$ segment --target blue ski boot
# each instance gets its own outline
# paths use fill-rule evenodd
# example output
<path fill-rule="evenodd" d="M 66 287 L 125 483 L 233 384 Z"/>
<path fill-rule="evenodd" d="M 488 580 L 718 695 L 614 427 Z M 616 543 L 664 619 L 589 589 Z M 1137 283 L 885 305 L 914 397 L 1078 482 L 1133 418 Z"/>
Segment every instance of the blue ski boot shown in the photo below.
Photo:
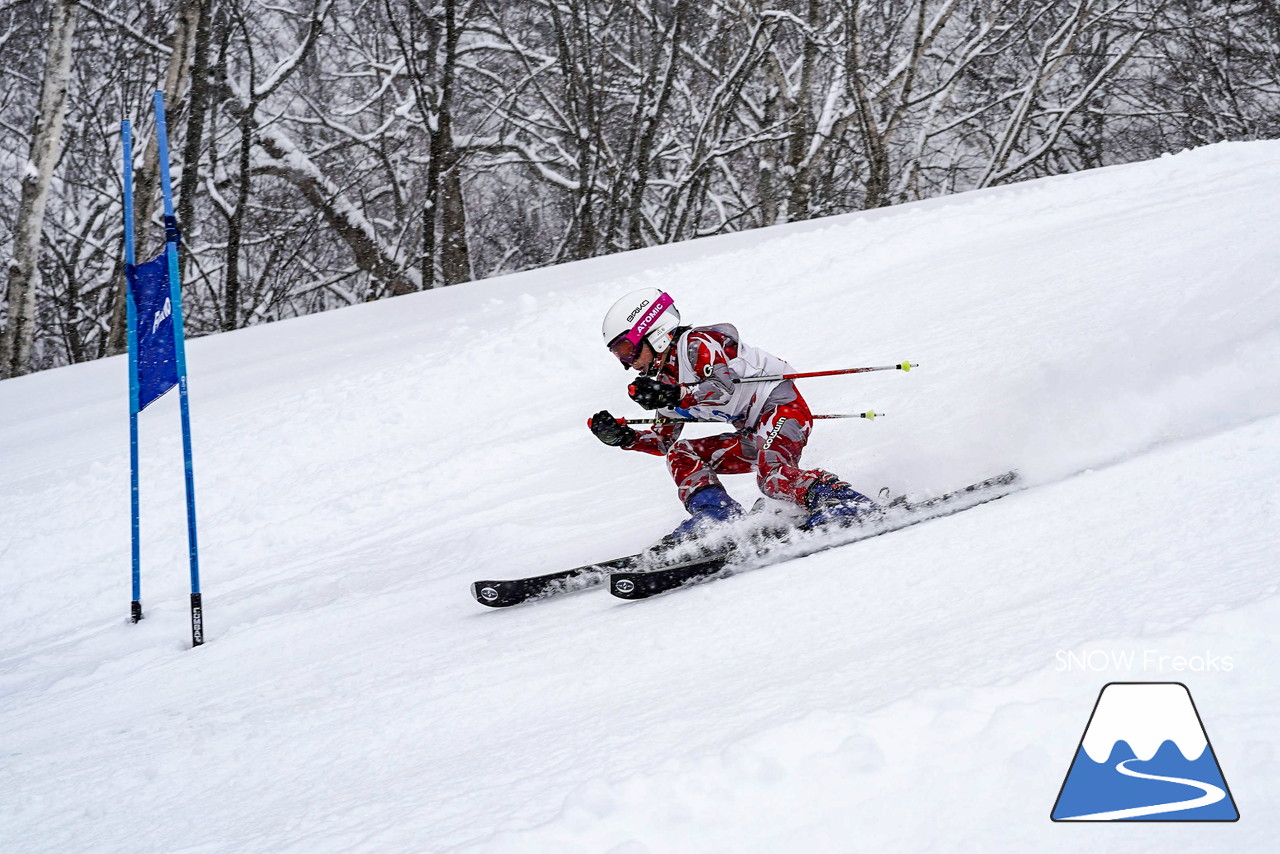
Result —
<path fill-rule="evenodd" d="M 833 523 L 846 524 L 857 523 L 878 517 L 883 511 L 876 502 L 853 489 L 849 484 L 842 481 L 834 474 L 827 473 L 823 475 L 810 486 L 805 495 L 804 504 L 810 515 L 802 527 L 815 528 Z"/>
<path fill-rule="evenodd" d="M 719 524 L 726 522 L 744 513 L 743 508 L 721 486 L 707 486 L 694 493 L 686 502 L 686 508 L 692 516 L 675 528 L 663 541 L 674 544 L 693 539 L 707 532 Z"/>

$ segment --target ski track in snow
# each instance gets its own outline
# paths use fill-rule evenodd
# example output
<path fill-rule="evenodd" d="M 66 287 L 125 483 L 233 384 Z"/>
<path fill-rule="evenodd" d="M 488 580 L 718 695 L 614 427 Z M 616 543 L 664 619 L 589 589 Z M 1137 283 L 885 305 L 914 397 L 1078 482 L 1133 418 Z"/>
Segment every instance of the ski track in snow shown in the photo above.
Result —
<path fill-rule="evenodd" d="M 124 359 L 109 359 L 0 383 L 0 520 L 0 850 L 30 852 L 475 852 L 1078 851 L 1083 843 L 1115 851 L 1266 851 L 1279 833 L 1280 768 L 1273 739 L 1280 721 L 1280 582 L 1280 142 L 1218 145 L 1177 156 L 859 214 L 601 258 L 189 342 L 195 464 L 208 644 L 188 651 L 185 524 L 177 402 L 171 394 L 143 413 L 143 623 L 129 626 L 128 421 Z M 469 581 L 562 568 L 638 550 L 683 517 L 661 460 L 597 446 L 582 425 L 600 407 L 631 413 L 622 373 L 598 345 L 599 316 L 620 292 L 655 283 L 669 290 L 691 322 L 735 322 L 747 339 L 806 370 L 911 358 L 920 370 L 803 383 L 814 411 L 886 410 L 884 421 L 820 423 L 805 457 L 863 487 L 931 495 L 1017 466 L 1032 488 L 985 506 L 842 549 L 633 604 L 598 591 L 496 613 L 469 600 Z M 1047 818 L 1099 687 L 1122 679 L 1184 681 L 1192 691 L 1243 817 L 1235 826 L 1108 826 L 1106 843 L 1084 842 Z M 1231 670 L 1061 671 L 1061 650 L 1231 656 Z M 730 492 L 751 501 L 753 478 L 728 478 Z"/>

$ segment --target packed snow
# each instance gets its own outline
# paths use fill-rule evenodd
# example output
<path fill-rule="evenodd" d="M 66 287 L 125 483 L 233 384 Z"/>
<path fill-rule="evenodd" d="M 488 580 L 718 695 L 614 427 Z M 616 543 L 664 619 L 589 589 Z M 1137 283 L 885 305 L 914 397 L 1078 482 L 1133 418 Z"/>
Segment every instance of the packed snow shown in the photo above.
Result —
<path fill-rule="evenodd" d="M 130 624 L 129 464 L 126 359 L 114 358 L 0 382 L 0 793 L 0 850 L 7 852 L 602 852 L 1271 851 L 1280 830 L 1280 320 L 1280 142 L 1222 144 L 1164 158 L 886 209 L 615 255 L 188 342 L 206 644 L 191 650 L 181 443 L 175 392 L 142 413 L 143 622 Z M 653 284 L 670 292 L 689 323 L 735 322 L 745 338 L 805 371 L 914 360 L 919 370 L 802 381 L 814 412 L 885 411 L 885 419 L 819 422 L 805 458 L 862 488 L 928 496 L 1016 467 L 1027 488 L 967 512 L 840 549 L 631 604 L 598 589 L 507 610 L 484 609 L 468 595 L 471 580 L 535 574 L 637 551 L 684 518 L 661 459 L 601 446 L 584 427 L 591 412 L 642 415 L 625 396 L 625 375 L 599 342 L 599 318 L 621 293 Z M 1113 681 L 1184 682 L 1242 815 L 1238 823 L 1063 825 L 1048 818 L 1102 686 Z M 755 500 L 754 477 L 725 480 L 737 499 Z"/>

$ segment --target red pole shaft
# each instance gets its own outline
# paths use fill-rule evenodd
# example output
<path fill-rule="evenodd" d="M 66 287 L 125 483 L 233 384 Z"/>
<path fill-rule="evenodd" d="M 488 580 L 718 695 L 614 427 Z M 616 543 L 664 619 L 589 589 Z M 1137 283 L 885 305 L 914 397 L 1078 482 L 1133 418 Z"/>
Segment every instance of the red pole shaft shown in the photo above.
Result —
<path fill-rule="evenodd" d="M 908 361 L 894 365 L 863 367 L 810 372 L 802 372 L 786 374 L 744 378 L 738 379 L 734 382 L 745 383 L 766 382 L 836 375 L 853 374 L 877 371 L 896 370 L 908 371 L 919 365 Z"/>
<path fill-rule="evenodd" d="M 631 424 L 682 423 L 728 423 L 715 419 L 658 418 L 650 418 L 619 418 L 620 423 Z M 869 420 L 886 416 L 883 412 L 868 411 L 863 413 L 841 414 L 826 414 L 810 415 L 814 420 L 859 418 Z"/>

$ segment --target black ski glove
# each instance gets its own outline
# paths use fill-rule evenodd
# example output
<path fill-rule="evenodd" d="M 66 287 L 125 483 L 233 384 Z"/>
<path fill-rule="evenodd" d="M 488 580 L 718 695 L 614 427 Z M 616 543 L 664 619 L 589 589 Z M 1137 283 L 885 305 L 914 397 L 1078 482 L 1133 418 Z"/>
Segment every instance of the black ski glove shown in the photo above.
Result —
<path fill-rule="evenodd" d="M 673 407 L 678 404 L 682 396 L 680 386 L 673 384 L 665 383 L 654 377 L 640 376 L 628 388 L 629 395 L 635 402 L 645 409 L 654 410 Z"/>
<path fill-rule="evenodd" d="M 589 420 L 588 425 L 592 433 L 604 444 L 616 447 L 626 447 L 633 443 L 638 436 L 637 432 L 626 424 L 624 419 L 616 419 L 607 411 L 599 411 Z"/>

